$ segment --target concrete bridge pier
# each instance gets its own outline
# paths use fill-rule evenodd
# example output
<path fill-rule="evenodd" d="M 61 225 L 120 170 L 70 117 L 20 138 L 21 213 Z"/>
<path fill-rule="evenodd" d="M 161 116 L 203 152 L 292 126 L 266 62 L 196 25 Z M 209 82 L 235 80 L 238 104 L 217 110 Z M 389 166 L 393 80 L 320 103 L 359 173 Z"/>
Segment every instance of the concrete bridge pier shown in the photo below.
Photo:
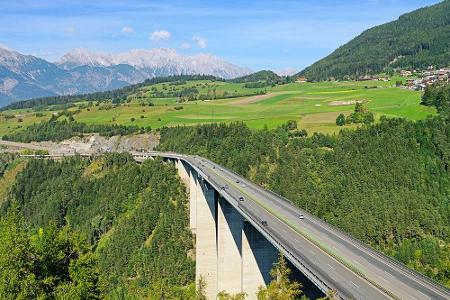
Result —
<path fill-rule="evenodd" d="M 189 202 L 190 224 L 190 228 L 193 233 L 195 233 L 197 228 L 197 194 L 198 178 L 197 173 L 192 167 L 189 171 Z"/>
<path fill-rule="evenodd" d="M 256 295 L 260 286 L 266 287 L 271 281 L 270 272 L 278 258 L 278 250 L 260 233 L 248 221 L 243 222 L 242 239 L 242 268 L 243 286 L 242 288 L 248 295 L 249 300 L 257 299 Z"/>
<path fill-rule="evenodd" d="M 203 180 L 197 177 L 196 194 L 196 219 L 196 279 L 197 284 L 201 277 L 206 280 L 206 296 L 210 299 L 216 299 L 217 291 L 217 278 L 218 274 L 217 261 L 218 257 L 216 219 L 217 221 L 217 198 L 216 191 Z"/>
<path fill-rule="evenodd" d="M 189 195 L 190 227 L 196 238 L 196 283 L 202 276 L 206 282 L 206 295 L 210 300 L 216 299 L 219 292 L 224 291 L 233 294 L 244 292 L 248 294 L 248 299 L 256 299 L 256 294 L 260 286 L 266 286 L 270 281 L 270 271 L 277 258 L 277 251 L 249 222 L 245 221 L 241 214 L 192 168 L 186 165 L 181 160 L 174 160 L 180 177 L 189 189 Z"/>
<path fill-rule="evenodd" d="M 241 253 L 242 249 L 242 241 L 243 219 L 241 215 L 223 198 L 219 198 L 218 213 L 217 221 L 218 225 L 218 292 L 223 291 L 233 294 L 243 292 L 242 279 L 242 257 Z"/>
<path fill-rule="evenodd" d="M 178 173 L 183 183 L 188 187 L 189 187 L 190 171 L 191 168 L 187 165 L 181 160 L 177 159 L 176 161 L 175 159 L 175 165 L 178 171 Z"/>

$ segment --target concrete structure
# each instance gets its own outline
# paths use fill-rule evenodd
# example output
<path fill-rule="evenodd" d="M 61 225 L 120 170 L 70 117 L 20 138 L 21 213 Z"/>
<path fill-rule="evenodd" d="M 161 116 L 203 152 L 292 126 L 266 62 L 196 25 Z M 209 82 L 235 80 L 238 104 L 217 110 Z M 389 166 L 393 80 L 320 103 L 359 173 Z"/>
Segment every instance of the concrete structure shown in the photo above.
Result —
<path fill-rule="evenodd" d="M 197 174 L 195 170 L 191 169 L 189 172 L 190 176 L 189 181 L 189 201 L 190 223 L 190 228 L 193 233 L 197 232 L 196 231 L 197 225 L 197 187 L 198 183 Z"/>
<path fill-rule="evenodd" d="M 198 281 L 202 276 L 207 282 L 206 293 L 208 299 L 215 299 L 218 292 L 217 289 L 217 263 L 218 259 L 217 254 L 217 246 L 216 213 L 217 199 L 215 190 L 204 181 L 200 177 L 197 181 L 196 192 L 196 218 L 197 216 L 196 225 L 196 281 Z"/>
<path fill-rule="evenodd" d="M 141 162 L 149 158 L 158 156 L 177 163 L 178 171 L 183 172 L 182 165 L 189 170 L 190 202 L 191 227 L 196 228 L 197 277 L 204 276 L 208 284 L 207 292 L 209 299 L 214 299 L 223 286 L 232 291 L 242 290 L 254 299 L 253 293 L 259 284 L 268 282 L 268 274 L 277 250 L 282 252 L 292 265 L 324 293 L 333 290 L 337 299 L 450 299 L 450 290 L 444 287 L 388 257 L 292 204 L 289 200 L 258 186 L 239 175 L 202 157 L 172 153 L 150 152 L 134 154 L 135 161 Z M 23 157 L 47 159 L 58 159 L 56 155 L 24 155 Z M 240 286 L 233 273 L 242 280 Z"/>
<path fill-rule="evenodd" d="M 218 291 L 226 291 L 235 294 L 243 291 L 242 282 L 242 259 L 241 255 L 242 247 L 242 240 L 243 220 L 241 215 L 224 199 L 220 197 L 218 203 L 217 229 L 218 247 Z"/>
<path fill-rule="evenodd" d="M 256 299 L 256 292 L 260 286 L 265 286 L 270 280 L 270 271 L 278 256 L 278 252 L 252 225 L 245 221 L 241 214 L 227 201 L 223 198 L 195 171 L 191 171 L 190 186 L 190 200 L 191 206 L 190 211 L 194 207 L 196 211 L 191 213 L 191 224 L 191 228 L 195 228 L 196 240 L 196 282 L 202 277 L 207 283 L 206 292 L 208 299 L 216 299 L 217 294 L 222 291 L 234 294 L 244 292 L 248 294 L 248 299 Z"/>
<path fill-rule="evenodd" d="M 242 290 L 246 292 L 249 296 L 249 299 L 256 299 L 256 294 L 260 286 L 265 286 L 271 281 L 270 271 L 277 260 L 278 252 L 275 247 L 248 222 L 244 222 L 242 240 L 242 253 L 243 263 L 242 267 L 243 279 L 243 283 Z"/>

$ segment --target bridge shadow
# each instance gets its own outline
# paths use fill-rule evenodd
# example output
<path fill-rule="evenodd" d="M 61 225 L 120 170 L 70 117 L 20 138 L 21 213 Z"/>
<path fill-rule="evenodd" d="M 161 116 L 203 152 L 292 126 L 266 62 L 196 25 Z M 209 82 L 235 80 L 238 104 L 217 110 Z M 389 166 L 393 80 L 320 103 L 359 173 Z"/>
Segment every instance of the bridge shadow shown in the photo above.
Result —
<path fill-rule="evenodd" d="M 303 273 L 299 270 L 288 260 L 287 261 L 288 265 L 292 272 L 290 278 L 302 284 L 302 288 L 303 294 L 301 295 L 305 295 L 308 299 L 317 299 L 325 296 L 325 294 L 312 283 Z"/>

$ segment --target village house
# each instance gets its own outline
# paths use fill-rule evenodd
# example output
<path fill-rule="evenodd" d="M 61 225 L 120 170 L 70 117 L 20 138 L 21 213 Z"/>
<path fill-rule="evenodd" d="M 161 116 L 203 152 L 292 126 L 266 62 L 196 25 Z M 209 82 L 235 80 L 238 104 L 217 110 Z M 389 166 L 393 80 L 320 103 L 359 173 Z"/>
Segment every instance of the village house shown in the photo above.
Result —
<path fill-rule="evenodd" d="M 404 77 L 408 77 L 412 75 L 412 72 L 408 70 L 401 70 L 400 73 L 400 75 Z"/>

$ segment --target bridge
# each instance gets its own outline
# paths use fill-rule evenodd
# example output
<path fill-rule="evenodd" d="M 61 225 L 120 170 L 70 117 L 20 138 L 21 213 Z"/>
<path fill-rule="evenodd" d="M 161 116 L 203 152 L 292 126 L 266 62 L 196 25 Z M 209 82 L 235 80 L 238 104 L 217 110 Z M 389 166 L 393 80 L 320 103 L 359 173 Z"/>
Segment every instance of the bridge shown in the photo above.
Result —
<path fill-rule="evenodd" d="M 136 161 L 141 162 L 159 156 L 174 163 L 182 180 L 189 189 L 190 227 L 196 238 L 196 279 L 203 277 L 207 283 L 206 291 L 208 299 L 215 299 L 217 294 L 223 290 L 231 293 L 246 292 L 250 299 L 256 299 L 257 287 L 267 285 L 270 280 L 269 272 L 276 260 L 279 251 L 315 285 L 325 293 L 334 290 L 336 299 L 450 299 L 450 290 L 423 276 L 391 258 L 379 252 L 292 204 L 289 200 L 256 185 L 237 174 L 207 159 L 196 156 L 157 152 L 139 153 L 133 153 Z M 57 157 L 44 155 L 39 158 Z"/>

